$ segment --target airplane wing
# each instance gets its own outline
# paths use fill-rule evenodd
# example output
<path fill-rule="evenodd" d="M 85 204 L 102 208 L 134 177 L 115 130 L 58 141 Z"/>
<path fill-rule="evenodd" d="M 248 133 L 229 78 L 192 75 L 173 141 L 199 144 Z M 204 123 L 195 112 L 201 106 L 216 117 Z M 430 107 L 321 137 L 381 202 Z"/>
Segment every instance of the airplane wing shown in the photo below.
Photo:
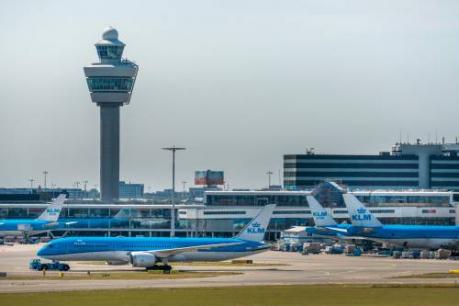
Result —
<path fill-rule="evenodd" d="M 50 222 L 46 224 L 43 226 L 47 228 L 52 228 L 59 225 L 59 222 Z M 69 222 L 65 222 L 63 223 L 67 226 L 72 225 L 78 223 L 78 221 L 67 221 Z"/>
<path fill-rule="evenodd" d="M 68 221 L 70 222 L 65 222 L 65 225 L 68 225 L 66 226 L 76 224 L 79 222 L 77 221 Z"/>
<path fill-rule="evenodd" d="M 244 242 L 233 242 L 229 243 L 221 243 L 202 245 L 178 248 L 167 249 L 157 250 L 148 251 L 146 252 L 151 253 L 160 258 L 166 258 L 171 256 L 174 255 L 186 252 L 191 252 L 200 250 L 209 249 L 220 247 L 230 246 L 235 245 L 241 244 Z"/>
<path fill-rule="evenodd" d="M 347 236 L 339 234 L 338 235 L 339 239 L 346 240 L 368 240 L 367 238 L 359 236 Z"/>
<path fill-rule="evenodd" d="M 59 222 L 49 222 L 45 224 L 44 223 L 43 227 L 48 228 L 54 227 L 59 224 L 57 223 Z"/>
<path fill-rule="evenodd" d="M 347 229 L 343 228 L 333 227 L 325 227 L 325 228 L 330 230 L 333 231 L 341 233 L 345 233 L 346 234 L 348 233 Z"/>

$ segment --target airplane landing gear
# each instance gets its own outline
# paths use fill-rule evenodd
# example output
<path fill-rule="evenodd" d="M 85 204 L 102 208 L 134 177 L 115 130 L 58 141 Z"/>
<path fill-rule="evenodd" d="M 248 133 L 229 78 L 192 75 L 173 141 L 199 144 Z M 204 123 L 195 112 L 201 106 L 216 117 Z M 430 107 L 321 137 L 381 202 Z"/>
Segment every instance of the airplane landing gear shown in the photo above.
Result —
<path fill-rule="evenodd" d="M 172 267 L 171 266 L 167 264 L 163 265 L 156 265 L 156 264 L 150 267 L 146 267 L 147 272 L 148 271 L 157 270 L 163 271 L 164 274 L 170 274 L 172 269 Z"/>

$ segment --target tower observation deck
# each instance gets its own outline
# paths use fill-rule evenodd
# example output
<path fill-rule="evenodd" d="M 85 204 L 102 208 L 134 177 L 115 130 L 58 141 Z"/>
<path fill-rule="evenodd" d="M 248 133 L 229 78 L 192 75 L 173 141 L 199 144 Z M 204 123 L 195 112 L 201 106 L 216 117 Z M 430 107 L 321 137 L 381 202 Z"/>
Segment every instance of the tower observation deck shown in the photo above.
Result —
<path fill-rule="evenodd" d="M 129 104 L 138 70 L 138 66 L 134 63 L 122 58 L 122 54 L 126 44 L 118 40 L 118 33 L 116 29 L 109 27 L 103 32 L 101 40 L 95 44 L 99 58 L 99 62 L 84 67 L 84 71 L 92 102 L 96 103 L 100 110 L 100 176 L 101 198 L 103 202 L 109 202 L 119 198 L 119 168 L 120 146 L 120 105 Z"/>

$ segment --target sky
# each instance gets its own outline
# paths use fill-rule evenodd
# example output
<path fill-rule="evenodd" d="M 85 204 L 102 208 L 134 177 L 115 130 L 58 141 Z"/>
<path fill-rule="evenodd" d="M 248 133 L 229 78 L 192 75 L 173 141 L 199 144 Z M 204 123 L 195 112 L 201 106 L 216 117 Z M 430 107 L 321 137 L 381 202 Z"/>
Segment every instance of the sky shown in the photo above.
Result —
<path fill-rule="evenodd" d="M 0 187 L 28 186 L 30 177 L 43 184 L 43 169 L 48 171 L 48 184 L 64 187 L 74 186 L 75 182 L 88 180 L 89 188 L 99 184 L 99 110 L 90 100 L 82 66 L 98 61 L 94 45 L 108 25 L 119 30 L 119 39 L 127 44 L 124 56 L 136 62 L 140 68 L 131 103 L 121 109 L 121 179 L 145 184 L 146 191 L 159 190 L 171 186 L 171 155 L 160 148 L 171 145 L 184 146 L 188 150 L 177 153 L 177 189 L 181 190 L 183 180 L 192 186 L 194 170 L 225 170 L 225 178 L 230 188 L 260 188 L 268 185 L 267 170 L 274 171 L 272 183 L 278 183 L 284 154 L 299 154 L 311 147 L 318 153 L 376 154 L 380 151 L 387 151 L 400 139 L 413 142 L 417 137 L 426 142 L 444 137 L 452 143 L 459 133 L 459 2 L 419 0 L 353 1 L 234 0 L 228 1 L 166 1 L 12 1 L 0 0 L 0 142 Z"/>

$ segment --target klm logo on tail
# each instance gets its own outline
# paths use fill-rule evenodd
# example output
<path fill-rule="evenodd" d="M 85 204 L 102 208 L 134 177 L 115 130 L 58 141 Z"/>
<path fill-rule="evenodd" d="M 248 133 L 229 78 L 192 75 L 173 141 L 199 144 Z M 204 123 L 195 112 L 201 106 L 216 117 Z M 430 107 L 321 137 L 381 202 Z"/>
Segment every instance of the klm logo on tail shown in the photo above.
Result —
<path fill-rule="evenodd" d="M 373 227 L 379 227 L 383 225 L 379 221 L 365 205 L 357 199 L 354 195 L 348 193 L 344 193 L 343 197 L 346 207 L 348 208 L 351 219 L 352 224 L 356 226 Z"/>
<path fill-rule="evenodd" d="M 353 214 L 351 217 L 353 221 L 371 221 L 372 217 L 373 216 L 369 213 L 367 211 L 365 208 L 358 208 L 357 210 L 357 214 Z"/>
<path fill-rule="evenodd" d="M 51 216 L 59 215 L 61 211 L 61 209 L 59 208 L 50 208 L 46 209 L 46 212 Z"/>
<path fill-rule="evenodd" d="M 325 211 L 320 211 L 318 212 L 314 212 L 312 213 L 313 217 L 321 220 L 325 219 L 328 215 L 329 214 Z"/>
<path fill-rule="evenodd" d="M 256 217 L 251 220 L 241 231 L 237 236 L 237 237 L 241 239 L 259 242 L 263 241 L 266 232 L 272 215 L 275 208 L 275 204 L 269 204 L 262 208 L 256 216 Z"/>
<path fill-rule="evenodd" d="M 247 228 L 247 233 L 252 234 L 257 234 L 264 233 L 266 231 L 265 228 L 261 227 L 260 223 L 256 222 L 254 222 L 251 226 Z"/>

